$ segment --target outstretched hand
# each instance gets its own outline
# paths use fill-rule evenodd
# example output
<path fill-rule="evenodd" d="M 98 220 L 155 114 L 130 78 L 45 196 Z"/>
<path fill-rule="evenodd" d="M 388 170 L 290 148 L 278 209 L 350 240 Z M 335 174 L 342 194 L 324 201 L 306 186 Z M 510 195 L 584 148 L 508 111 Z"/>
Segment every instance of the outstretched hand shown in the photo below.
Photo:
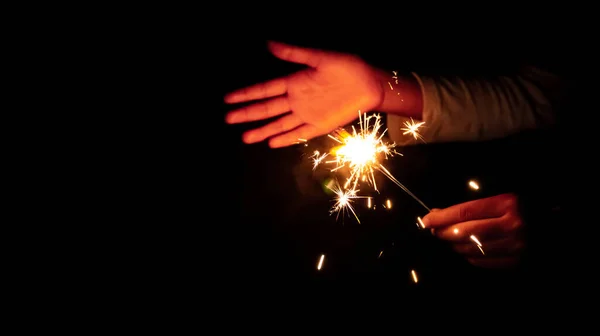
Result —
<path fill-rule="evenodd" d="M 304 64 L 309 67 L 292 74 L 231 92 L 225 96 L 225 102 L 231 104 L 263 100 L 234 110 L 227 114 L 226 122 L 232 124 L 268 119 L 276 116 L 280 117 L 263 126 L 246 132 L 243 136 L 244 142 L 249 143 L 261 142 L 269 138 L 270 147 L 283 147 L 297 143 L 298 139 L 310 139 L 330 132 L 351 122 L 358 117 L 358 111 L 368 112 L 376 108 L 383 100 L 384 90 L 375 69 L 355 55 L 306 48 L 275 42 L 269 42 L 268 46 L 271 53 L 278 58 L 290 62 Z"/>
<path fill-rule="evenodd" d="M 510 194 L 501 194 L 496 196 L 480 199 L 459 204 L 443 209 L 434 209 L 422 219 L 425 228 L 433 229 L 436 236 L 451 243 L 455 251 L 467 258 L 470 263 L 476 266 L 491 268 L 509 268 L 517 265 L 525 246 L 523 234 L 523 221 L 518 210 L 517 196 Z M 471 235 L 475 236 L 477 241 L 472 240 Z M 481 243 L 481 250 L 478 246 L 477 242 Z"/>

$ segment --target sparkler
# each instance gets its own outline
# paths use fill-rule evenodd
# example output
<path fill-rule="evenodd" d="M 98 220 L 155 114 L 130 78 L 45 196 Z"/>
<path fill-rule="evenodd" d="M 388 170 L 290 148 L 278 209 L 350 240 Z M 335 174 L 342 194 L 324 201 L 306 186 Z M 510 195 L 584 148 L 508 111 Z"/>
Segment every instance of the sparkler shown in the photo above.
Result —
<path fill-rule="evenodd" d="M 382 158 L 387 159 L 397 154 L 403 155 L 394 150 L 395 144 L 386 142 L 382 139 L 388 129 L 382 130 L 382 120 L 379 114 L 364 116 L 359 109 L 359 131 L 352 125 L 352 134 L 341 127 L 327 136 L 339 144 L 332 148 L 329 153 L 322 154 L 318 151 L 312 156 L 314 169 L 323 162 L 335 164 L 332 172 L 345 168 L 349 169 L 350 174 L 342 188 L 335 192 L 338 196 L 338 200 L 343 199 L 345 203 L 339 203 L 343 207 L 350 203 L 345 201 L 345 197 L 340 199 L 340 195 L 355 196 L 360 182 L 365 182 L 372 186 L 374 190 L 379 191 L 375 179 L 375 171 L 379 171 L 398 186 L 426 209 L 431 210 L 406 187 L 392 175 L 386 167 L 380 162 Z M 418 127 L 412 127 L 411 132 L 417 133 Z M 330 154 L 334 160 L 324 161 Z"/>
<path fill-rule="evenodd" d="M 347 132 L 345 129 L 341 128 L 328 135 L 328 137 L 340 144 L 330 150 L 335 159 L 326 163 L 335 163 L 336 167 L 331 170 L 335 171 L 346 167 L 350 169 L 350 175 L 347 179 L 344 188 L 356 188 L 361 178 L 371 185 L 378 192 L 374 174 L 374 171 L 382 167 L 379 161 L 382 155 L 387 158 L 396 154 L 402 155 L 394 150 L 395 144 L 386 143 L 382 139 L 387 130 L 380 131 L 382 124 L 380 115 L 376 114 L 364 117 L 359 109 L 359 131 L 352 125 L 352 133 Z M 371 125 L 371 119 L 375 119 L 375 122 Z"/>
<path fill-rule="evenodd" d="M 328 154 L 326 153 L 322 154 L 318 151 L 315 151 L 311 157 L 313 160 L 313 169 L 314 171 L 317 167 Z"/>
<path fill-rule="evenodd" d="M 405 120 L 404 125 L 405 127 L 400 129 L 404 131 L 402 135 L 406 135 L 409 134 L 413 136 L 415 140 L 421 139 L 424 143 L 425 142 L 422 136 L 418 133 L 418 129 L 426 123 L 424 122 L 416 122 L 411 118 L 410 117 L 410 122 Z"/>
<path fill-rule="evenodd" d="M 337 213 L 336 219 L 347 210 L 354 216 L 360 225 L 360 221 L 358 217 L 352 204 L 354 199 L 363 198 L 369 198 L 365 196 L 358 196 L 357 193 L 360 190 L 354 189 L 350 189 L 344 190 L 335 179 L 325 186 L 330 190 L 335 193 L 336 197 L 334 206 L 331 208 L 330 213 Z"/>
<path fill-rule="evenodd" d="M 327 136 L 339 144 L 326 153 L 315 151 L 311 157 L 314 170 L 324 162 L 328 164 L 335 164 L 332 173 L 343 168 L 348 168 L 350 173 L 342 188 L 337 180 L 333 180 L 325 186 L 336 195 L 335 202 L 329 213 L 337 213 L 336 219 L 347 210 L 360 223 L 358 216 L 352 204 L 353 200 L 359 198 L 367 198 L 367 207 L 372 208 L 371 197 L 357 195 L 359 183 L 364 182 L 372 186 L 375 191 L 379 192 L 375 178 L 375 171 L 379 171 L 386 177 L 393 182 L 429 212 L 432 210 L 427 206 L 405 186 L 393 176 L 385 166 L 380 162 L 382 158 L 387 159 L 397 154 L 403 155 L 394 150 L 395 144 L 385 142 L 383 138 L 388 129 L 381 131 L 382 125 L 380 114 L 373 114 L 369 116 L 364 116 L 359 109 L 359 131 L 352 125 L 352 134 L 341 127 Z M 426 122 L 415 122 L 411 117 L 409 121 L 404 121 L 403 135 L 410 135 L 416 140 L 425 141 L 418 131 Z M 475 235 L 470 235 L 470 239 L 477 245 L 481 253 L 485 255 L 481 244 Z M 476 191 L 480 186 L 474 181 L 469 181 L 469 186 Z M 414 283 L 419 282 L 415 270 L 410 270 Z M 426 228 L 421 218 L 417 217 L 417 227 Z M 321 255 L 317 268 L 321 270 L 325 255 Z M 397 72 L 393 71 L 394 82 L 398 84 Z M 386 203 L 388 209 L 392 208 L 389 198 Z M 324 161 L 328 156 L 333 156 L 333 160 Z M 297 139 L 301 142 L 307 144 L 307 139 Z M 390 89 L 394 90 L 392 83 L 388 82 Z M 382 250 L 377 258 L 382 257 Z"/>

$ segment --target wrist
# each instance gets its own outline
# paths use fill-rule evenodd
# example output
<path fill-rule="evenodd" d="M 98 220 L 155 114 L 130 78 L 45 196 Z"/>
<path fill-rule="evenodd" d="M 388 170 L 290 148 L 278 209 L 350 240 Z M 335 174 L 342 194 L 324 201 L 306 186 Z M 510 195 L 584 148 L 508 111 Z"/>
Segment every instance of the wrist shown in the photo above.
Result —
<path fill-rule="evenodd" d="M 423 98 L 420 84 L 414 76 L 410 74 L 402 74 L 376 69 L 377 77 L 381 86 L 382 96 L 379 105 L 374 109 L 380 112 L 408 117 L 421 120 L 423 107 Z"/>

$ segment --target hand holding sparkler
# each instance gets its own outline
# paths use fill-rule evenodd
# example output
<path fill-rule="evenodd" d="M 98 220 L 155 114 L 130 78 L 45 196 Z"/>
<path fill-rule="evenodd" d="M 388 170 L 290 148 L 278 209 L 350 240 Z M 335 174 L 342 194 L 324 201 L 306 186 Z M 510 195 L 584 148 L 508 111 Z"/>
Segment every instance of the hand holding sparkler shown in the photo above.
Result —
<path fill-rule="evenodd" d="M 433 229 L 436 236 L 451 243 L 455 251 L 467 258 L 470 263 L 476 266 L 491 268 L 506 268 L 514 266 L 518 263 L 525 244 L 523 233 L 523 221 L 518 210 L 517 196 L 511 194 L 503 194 L 495 196 L 471 201 L 459 204 L 443 209 L 433 209 L 430 213 L 423 217 L 422 222 L 424 227 Z M 481 247 L 485 245 L 485 252 Z"/>

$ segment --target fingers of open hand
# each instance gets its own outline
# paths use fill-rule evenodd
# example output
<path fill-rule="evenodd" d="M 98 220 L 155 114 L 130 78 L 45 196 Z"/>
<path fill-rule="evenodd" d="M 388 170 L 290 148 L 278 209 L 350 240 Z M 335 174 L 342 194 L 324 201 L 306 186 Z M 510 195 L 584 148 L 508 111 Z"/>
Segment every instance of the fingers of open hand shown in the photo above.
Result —
<path fill-rule="evenodd" d="M 264 126 L 244 133 L 243 137 L 243 141 L 248 144 L 262 141 L 268 138 L 278 134 L 284 133 L 293 129 L 299 126 L 303 123 L 300 118 L 293 114 L 289 114 L 283 116 L 272 122 L 271 122 Z"/>
<path fill-rule="evenodd" d="M 268 47 L 271 53 L 278 58 L 290 62 L 304 64 L 314 68 L 318 67 L 322 60 L 325 54 L 325 52 L 321 50 L 290 45 L 273 41 L 269 41 Z"/>
<path fill-rule="evenodd" d="M 298 143 L 299 139 L 309 140 L 317 136 L 321 135 L 317 129 L 317 128 L 312 125 L 308 124 L 304 124 L 290 131 L 280 135 L 276 136 L 269 140 L 269 146 L 273 148 L 286 147 Z"/>
<path fill-rule="evenodd" d="M 287 90 L 286 77 L 271 80 L 263 83 L 259 83 L 248 87 L 237 90 L 226 95 L 224 101 L 229 104 L 238 103 L 267 98 L 285 94 Z"/>
<path fill-rule="evenodd" d="M 227 114 L 226 121 L 231 124 L 236 123 L 241 123 L 254 121 L 267 119 L 290 111 L 289 103 L 287 97 L 283 96 L 279 96 L 268 100 L 250 105 L 234 110 Z"/>

